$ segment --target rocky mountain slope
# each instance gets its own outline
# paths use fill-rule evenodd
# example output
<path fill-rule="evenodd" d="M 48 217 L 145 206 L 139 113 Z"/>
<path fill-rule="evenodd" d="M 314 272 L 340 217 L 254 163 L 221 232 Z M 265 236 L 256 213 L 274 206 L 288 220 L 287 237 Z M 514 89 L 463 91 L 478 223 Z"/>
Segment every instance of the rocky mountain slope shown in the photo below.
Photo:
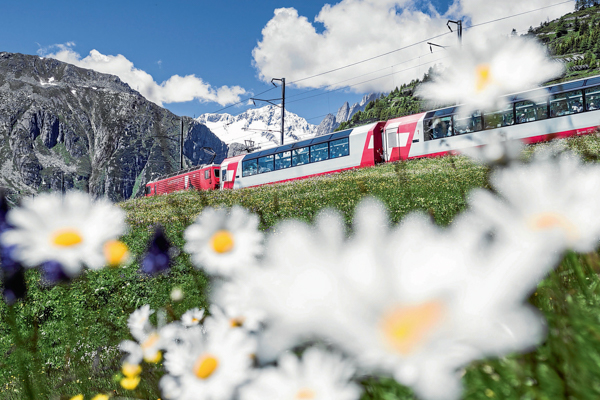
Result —
<path fill-rule="evenodd" d="M 228 114 L 216 114 L 208 113 L 202 115 L 195 120 L 206 126 L 223 141 L 230 144 L 230 148 L 244 148 L 245 140 L 253 140 L 256 146 L 263 148 L 279 145 L 281 141 L 281 108 L 273 105 L 268 105 L 260 108 L 250 109 L 236 116 Z M 296 141 L 302 138 L 314 136 L 318 127 L 309 123 L 303 118 L 286 110 L 284 125 L 284 143 Z M 242 146 L 235 145 L 236 143 Z"/>
<path fill-rule="evenodd" d="M 364 111 L 365 107 L 372 101 L 373 101 L 379 97 L 379 93 L 371 93 L 366 95 L 362 98 L 360 103 L 356 103 L 351 107 L 347 101 L 338 109 L 337 115 L 328 114 L 322 121 L 317 128 L 316 136 L 324 135 L 332 132 L 343 123 L 349 121 L 354 115 L 360 111 Z"/>
<path fill-rule="evenodd" d="M 90 192 L 94 196 L 106 196 L 115 201 L 123 200 L 140 194 L 147 182 L 159 176 L 179 169 L 180 118 L 146 99 L 115 76 L 84 69 L 52 59 L 35 56 L 2 52 L 0 56 L 0 187 L 22 195 L 31 195 L 39 192 L 75 188 Z M 207 128 L 191 118 L 184 117 L 184 167 L 209 161 L 211 157 L 204 148 L 212 148 L 217 154 L 215 162 L 220 162 L 227 155 L 227 146 Z"/>

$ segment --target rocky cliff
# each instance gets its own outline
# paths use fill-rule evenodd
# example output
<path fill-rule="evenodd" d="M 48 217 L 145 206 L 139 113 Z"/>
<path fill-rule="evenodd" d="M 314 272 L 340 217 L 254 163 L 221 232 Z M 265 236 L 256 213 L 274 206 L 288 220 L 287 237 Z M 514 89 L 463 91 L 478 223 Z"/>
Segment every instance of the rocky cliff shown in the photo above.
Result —
<path fill-rule="evenodd" d="M 179 169 L 180 127 L 182 118 L 184 122 L 184 167 L 209 161 L 212 156 L 205 148 L 210 148 L 218 154 L 213 162 L 220 163 L 227 155 L 227 146 L 205 126 L 190 118 L 177 116 L 149 101 L 115 76 L 84 69 L 52 59 L 35 56 L 2 52 L 0 56 L 0 186 L 25 196 L 39 192 L 75 188 L 90 192 L 94 197 L 107 196 L 114 201 L 120 201 L 140 194 L 147 182 L 159 176 Z"/>

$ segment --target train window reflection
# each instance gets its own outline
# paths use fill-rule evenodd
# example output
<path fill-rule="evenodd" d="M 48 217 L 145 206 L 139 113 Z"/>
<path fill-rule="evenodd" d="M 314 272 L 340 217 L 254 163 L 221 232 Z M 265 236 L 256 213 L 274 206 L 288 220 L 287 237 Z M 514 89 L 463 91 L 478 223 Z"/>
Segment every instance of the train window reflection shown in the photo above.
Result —
<path fill-rule="evenodd" d="M 587 111 L 597 110 L 600 109 L 600 87 L 594 87 L 585 90 L 586 110 Z"/>
<path fill-rule="evenodd" d="M 323 160 L 329 159 L 329 155 L 328 142 L 324 142 L 326 143 L 317 144 L 310 147 L 310 162 L 317 162 Z"/>
<path fill-rule="evenodd" d="M 547 101 L 544 99 L 537 99 L 532 101 L 531 100 L 521 101 L 516 103 L 515 106 L 517 119 L 517 123 L 522 123 L 546 119 L 548 118 L 547 105 Z"/>
<path fill-rule="evenodd" d="M 582 112 L 583 110 L 583 96 L 581 90 L 574 91 L 553 95 L 550 100 L 550 113 L 551 117 L 555 117 L 577 113 Z"/>
<path fill-rule="evenodd" d="M 273 154 L 268 156 L 262 157 L 258 159 L 258 172 L 261 173 L 269 172 L 274 170 L 274 158 Z"/>
<path fill-rule="evenodd" d="M 275 154 L 275 169 L 278 170 L 287 168 L 291 167 L 291 154 L 290 150 L 285 152 Z"/>
<path fill-rule="evenodd" d="M 335 158 L 349 155 L 349 142 L 348 138 L 344 138 L 336 140 L 330 142 L 330 158 Z"/>
<path fill-rule="evenodd" d="M 256 159 L 252 160 L 242 162 L 242 175 L 243 177 L 250 176 L 257 174 L 258 170 L 258 164 Z"/>
<path fill-rule="evenodd" d="M 296 166 L 306 164 L 309 162 L 309 149 L 308 147 L 305 147 L 301 148 L 292 150 L 292 166 Z"/>
<path fill-rule="evenodd" d="M 511 104 L 505 109 L 490 113 L 486 113 L 484 116 L 484 129 L 493 129 L 512 125 L 514 124 L 514 120 L 513 105 Z"/>
<path fill-rule="evenodd" d="M 446 116 L 444 117 L 436 117 L 431 119 L 427 122 L 427 126 L 425 134 L 425 140 L 439 139 L 445 137 L 452 136 L 453 130 L 452 125 L 452 116 Z"/>
<path fill-rule="evenodd" d="M 454 134 L 459 135 L 473 132 L 482 130 L 482 121 L 481 112 L 478 111 L 468 116 L 462 116 L 458 114 L 454 116 Z"/>

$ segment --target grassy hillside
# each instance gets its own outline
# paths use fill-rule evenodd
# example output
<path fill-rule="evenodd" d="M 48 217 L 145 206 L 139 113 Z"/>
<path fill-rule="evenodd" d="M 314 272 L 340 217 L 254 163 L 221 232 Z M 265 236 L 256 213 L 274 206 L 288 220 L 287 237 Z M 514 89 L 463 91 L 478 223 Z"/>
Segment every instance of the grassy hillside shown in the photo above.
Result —
<path fill-rule="evenodd" d="M 160 397 L 156 384 L 161 374 L 160 369 L 144 367 L 141 386 L 132 393 L 121 389 L 114 377 L 119 371 L 120 355 L 115 346 L 123 339 L 129 339 L 126 323 L 129 313 L 144 304 L 164 310 L 169 321 L 179 317 L 188 308 L 206 306 L 211 284 L 205 275 L 192 267 L 188 254 L 180 253 L 172 270 L 166 275 L 147 277 L 138 273 L 138 263 L 155 224 L 164 224 L 168 237 L 180 250 L 183 246 L 182 232 L 206 206 L 225 207 L 238 203 L 261 217 L 261 229 L 268 231 L 275 229 L 277 222 L 291 217 L 311 222 L 320 210 L 329 207 L 339 210 L 350 224 L 355 206 L 365 196 L 375 196 L 387 204 L 393 224 L 399 221 L 408 213 L 417 210 L 431 214 L 440 225 L 447 225 L 465 206 L 465 197 L 471 188 L 485 186 L 487 170 L 464 157 L 444 157 L 389 164 L 301 181 L 234 191 L 201 192 L 191 191 L 129 201 L 121 204 L 128 214 L 127 220 L 131 228 L 125 239 L 137 259 L 130 267 L 88 272 L 69 285 L 45 286 L 36 271 L 28 271 L 29 296 L 12 308 L 0 302 L 0 354 L 4 355 L 0 365 L 0 399 L 40 398 L 67 399 L 78 393 L 86 393 L 86 399 L 99 392 L 139 399 L 155 399 Z M 526 399 L 598 398 L 600 390 L 597 384 L 600 373 L 600 330 L 598 284 L 600 260 L 595 253 L 585 256 L 571 256 L 543 282 L 531 300 L 546 316 L 550 327 L 548 341 L 532 353 L 473 363 L 467 370 L 464 379 L 467 399 L 488 399 L 493 398 Z M 363 399 L 411 399 L 411 392 L 388 378 L 365 378 L 363 384 L 366 389 Z M 590 136 L 564 141 L 591 159 L 600 153 L 600 137 Z M 172 301 L 169 295 L 174 287 L 183 289 L 185 296 L 182 302 Z M 25 393 L 19 380 L 20 373 L 29 379 L 35 393 Z M 21 345 L 17 348 L 10 330 L 17 321 Z"/>

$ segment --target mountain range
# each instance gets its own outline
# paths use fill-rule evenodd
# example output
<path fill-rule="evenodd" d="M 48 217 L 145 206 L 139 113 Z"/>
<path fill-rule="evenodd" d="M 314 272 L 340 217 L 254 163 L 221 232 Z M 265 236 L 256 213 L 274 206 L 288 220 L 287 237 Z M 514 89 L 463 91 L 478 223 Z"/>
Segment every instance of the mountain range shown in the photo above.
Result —
<path fill-rule="evenodd" d="M 40 192 L 65 190 L 74 188 L 86 191 L 95 197 L 106 196 L 115 202 L 140 195 L 145 184 L 163 174 L 174 172 L 180 168 L 179 159 L 181 120 L 184 126 L 183 137 L 184 167 L 207 162 L 213 157 L 206 149 L 210 148 L 216 153 L 213 161 L 219 163 L 227 156 L 228 146 L 203 125 L 189 117 L 179 117 L 149 101 L 115 76 L 84 69 L 53 59 L 14 53 L 0 52 L 0 187 L 19 196 L 33 195 Z"/>

